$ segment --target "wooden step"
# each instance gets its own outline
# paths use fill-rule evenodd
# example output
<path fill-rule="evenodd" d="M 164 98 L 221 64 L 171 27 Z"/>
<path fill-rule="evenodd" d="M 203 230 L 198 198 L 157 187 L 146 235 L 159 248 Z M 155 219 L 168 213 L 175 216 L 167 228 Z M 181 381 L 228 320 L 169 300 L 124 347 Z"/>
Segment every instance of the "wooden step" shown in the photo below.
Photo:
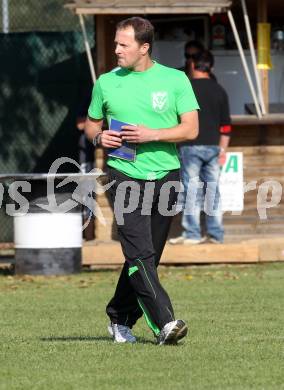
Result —
<path fill-rule="evenodd" d="M 166 245 L 161 262 L 163 264 L 191 264 L 214 263 L 253 263 L 263 261 L 284 261 L 284 237 L 266 238 L 247 240 L 236 243 L 213 244 L 191 245 Z M 83 247 L 83 265 L 121 265 L 124 260 L 119 242 L 94 242 L 86 242 Z"/>

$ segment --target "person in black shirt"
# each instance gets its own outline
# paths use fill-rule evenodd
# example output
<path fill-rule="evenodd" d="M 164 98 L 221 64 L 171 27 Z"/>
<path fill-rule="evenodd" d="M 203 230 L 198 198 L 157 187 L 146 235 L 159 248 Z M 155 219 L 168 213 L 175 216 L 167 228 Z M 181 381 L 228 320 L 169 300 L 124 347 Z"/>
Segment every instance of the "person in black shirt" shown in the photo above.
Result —
<path fill-rule="evenodd" d="M 184 187 L 185 205 L 182 220 L 183 232 L 182 236 L 170 239 L 170 244 L 198 244 L 203 242 L 222 243 L 224 233 L 220 200 L 219 183 L 220 169 L 226 158 L 225 152 L 230 140 L 231 125 L 227 92 L 211 77 L 211 71 L 214 59 L 209 51 L 205 50 L 192 56 L 191 83 L 200 107 L 199 116 L 199 135 L 195 140 L 182 144 L 180 150 L 182 177 Z M 201 238 L 200 215 L 201 210 L 205 211 L 206 236 Z"/>
<path fill-rule="evenodd" d="M 178 69 L 183 71 L 187 74 L 190 79 L 191 77 L 192 67 L 191 63 L 193 56 L 204 51 L 204 47 L 202 43 L 196 40 L 191 40 L 187 42 L 186 43 L 184 47 L 184 52 L 185 62 L 183 67 L 182 67 Z"/>
<path fill-rule="evenodd" d="M 185 63 L 183 67 L 182 67 L 178 69 L 184 71 L 190 80 L 193 78 L 192 72 L 193 70 L 192 64 L 193 58 L 203 52 L 205 49 L 202 43 L 196 40 L 190 40 L 185 44 L 184 51 Z M 212 72 L 210 69 L 209 75 L 210 79 L 217 81 L 216 77 Z M 214 62 L 213 56 L 212 58 L 212 65 L 211 69 L 212 69 Z"/>

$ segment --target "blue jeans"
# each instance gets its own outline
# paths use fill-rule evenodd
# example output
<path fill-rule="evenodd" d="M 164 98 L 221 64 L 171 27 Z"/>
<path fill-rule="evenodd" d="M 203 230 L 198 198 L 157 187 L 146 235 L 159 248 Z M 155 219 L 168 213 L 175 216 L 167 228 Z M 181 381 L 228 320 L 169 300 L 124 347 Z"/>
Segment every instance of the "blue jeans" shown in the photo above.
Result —
<path fill-rule="evenodd" d="M 201 239 L 200 218 L 200 212 L 204 210 L 205 216 L 206 231 L 207 235 L 221 242 L 223 241 L 224 232 L 222 220 L 222 214 L 219 188 L 220 166 L 218 162 L 218 158 L 220 149 L 219 146 L 187 146 L 185 145 L 180 147 L 181 167 L 182 181 L 184 186 L 183 205 L 183 210 L 182 225 L 184 230 L 183 234 L 184 238 Z"/>

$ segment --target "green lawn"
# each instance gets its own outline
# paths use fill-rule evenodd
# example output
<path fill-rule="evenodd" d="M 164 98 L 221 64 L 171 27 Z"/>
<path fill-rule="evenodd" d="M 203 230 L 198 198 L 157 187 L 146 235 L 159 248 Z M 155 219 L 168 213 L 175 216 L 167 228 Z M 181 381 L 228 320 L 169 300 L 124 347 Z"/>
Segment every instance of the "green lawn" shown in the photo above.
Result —
<path fill-rule="evenodd" d="M 171 295 L 177 316 L 186 320 L 190 327 L 189 337 L 179 346 L 155 346 L 151 333 L 142 318 L 134 329 L 139 341 L 136 345 L 114 345 L 106 331 L 107 319 L 104 313 L 105 305 L 114 289 L 118 273 L 111 271 L 85 272 L 76 276 L 52 278 L 0 276 L 0 390 L 53 389 L 190 389 L 194 390 L 205 389 L 250 389 L 275 390 L 284 389 L 284 264 L 261 264 L 263 265 L 177 268 L 160 268 L 161 280 Z"/>

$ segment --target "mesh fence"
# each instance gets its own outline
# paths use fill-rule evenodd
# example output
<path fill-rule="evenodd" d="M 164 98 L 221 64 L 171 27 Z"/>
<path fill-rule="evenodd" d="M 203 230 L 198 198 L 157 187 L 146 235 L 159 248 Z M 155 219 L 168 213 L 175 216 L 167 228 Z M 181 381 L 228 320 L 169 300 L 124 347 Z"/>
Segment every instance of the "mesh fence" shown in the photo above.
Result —
<path fill-rule="evenodd" d="M 0 51 L 1 55 L 0 68 L 0 136 L 1 147 L 0 158 L 0 173 L 17 173 L 48 172 L 51 163 L 58 157 L 66 156 L 78 160 L 78 141 L 79 133 L 75 125 L 76 114 L 82 98 L 87 90 L 91 88 L 90 74 L 86 57 L 83 39 L 79 24 L 78 17 L 65 8 L 63 0 L 27 0 L 23 1 L 13 0 L 2 0 L 0 18 Z M 4 202 L 8 200 L 7 191 L 8 183 L 4 183 L 5 190 L 0 213 L 0 242 L 13 241 L 12 218 L 6 215 Z M 86 20 L 88 38 L 92 47 L 94 43 L 94 33 L 93 18 L 89 16 Z M 70 166 L 65 169 L 71 171 Z"/>

